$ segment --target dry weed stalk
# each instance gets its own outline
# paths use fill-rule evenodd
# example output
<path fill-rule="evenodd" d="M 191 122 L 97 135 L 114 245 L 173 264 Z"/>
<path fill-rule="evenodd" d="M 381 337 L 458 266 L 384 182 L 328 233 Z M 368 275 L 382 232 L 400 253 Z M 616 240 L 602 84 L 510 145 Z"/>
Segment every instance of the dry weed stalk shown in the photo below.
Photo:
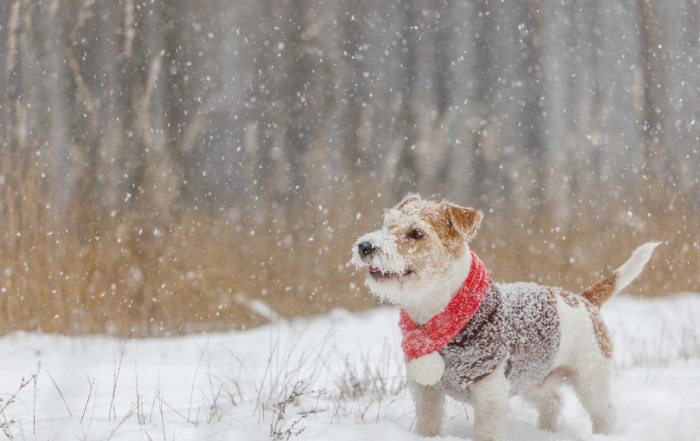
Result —
<path fill-rule="evenodd" d="M 89 376 L 87 376 L 87 380 L 89 385 L 89 391 L 84 410 L 81 417 L 80 422 L 82 424 L 85 415 L 90 399 L 91 398 L 93 389 L 96 379 L 90 380 Z"/>
<path fill-rule="evenodd" d="M 274 440 L 288 440 L 292 437 L 302 434 L 306 428 L 306 420 L 308 415 L 304 414 L 292 421 L 290 405 L 293 408 L 298 399 L 307 392 L 307 386 L 302 379 L 293 384 L 286 386 L 284 392 L 283 399 L 273 406 L 272 420 L 270 424 L 270 437 Z"/>
<path fill-rule="evenodd" d="M 113 416 L 116 422 L 116 411 L 115 402 L 116 390 L 123 359 L 124 352 L 126 347 L 126 343 L 124 343 L 121 349 L 119 358 L 117 366 L 117 361 L 115 358 L 115 368 L 113 372 L 113 386 L 108 416 L 109 421 Z"/>
<path fill-rule="evenodd" d="M 13 440 L 15 439 L 10 426 L 16 422 L 12 419 L 8 420 L 5 412 L 10 405 L 14 403 L 17 396 L 21 391 L 31 383 L 34 383 L 34 399 L 36 399 L 36 380 L 40 370 L 40 365 L 39 363 L 37 373 L 31 375 L 30 379 L 21 378 L 20 385 L 16 391 L 6 399 L 0 397 L 0 417 L 3 421 L 0 421 L 0 428 L 8 439 Z M 34 413 L 34 433 L 36 433 L 36 416 Z"/>
<path fill-rule="evenodd" d="M 47 371 L 47 375 L 48 375 L 59 394 L 70 416 L 72 417 L 72 412 L 71 412 L 67 403 L 60 389 L 48 370 Z"/>

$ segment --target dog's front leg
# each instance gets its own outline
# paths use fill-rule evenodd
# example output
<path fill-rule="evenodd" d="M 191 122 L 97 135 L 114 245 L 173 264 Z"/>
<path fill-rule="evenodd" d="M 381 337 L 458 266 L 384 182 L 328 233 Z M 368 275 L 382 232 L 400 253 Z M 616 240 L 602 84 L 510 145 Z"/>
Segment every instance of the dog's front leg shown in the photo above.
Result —
<path fill-rule="evenodd" d="M 442 392 L 438 391 L 431 387 L 422 385 L 412 379 L 409 378 L 409 385 L 416 407 L 416 433 L 423 436 L 436 436 L 441 434 L 444 405 L 444 400 Z"/>
<path fill-rule="evenodd" d="M 504 367 L 500 366 L 497 370 L 471 385 L 469 389 L 472 396 L 475 413 L 475 441 L 502 441 L 505 418 L 507 414 L 508 404 L 509 383 L 504 374 Z"/>

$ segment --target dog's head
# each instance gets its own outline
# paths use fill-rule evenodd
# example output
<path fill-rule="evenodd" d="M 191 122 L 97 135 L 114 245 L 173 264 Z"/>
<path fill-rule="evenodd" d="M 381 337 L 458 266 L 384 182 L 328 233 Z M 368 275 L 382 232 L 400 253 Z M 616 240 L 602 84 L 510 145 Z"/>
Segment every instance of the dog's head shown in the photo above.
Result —
<path fill-rule="evenodd" d="M 368 267 L 367 285 L 375 295 L 384 300 L 403 305 L 421 303 L 423 299 L 418 298 L 426 293 L 433 286 L 441 280 L 458 277 L 464 282 L 461 273 L 469 270 L 470 258 L 465 265 L 464 260 L 469 254 L 468 242 L 474 236 L 482 218 L 481 211 L 464 208 L 444 201 L 440 203 L 423 200 L 417 195 L 409 195 L 395 207 L 386 211 L 383 217 L 383 228 L 367 234 L 358 239 L 353 248 L 352 263 L 359 268 Z M 468 266 L 459 270 L 460 275 L 454 276 L 456 265 Z"/>

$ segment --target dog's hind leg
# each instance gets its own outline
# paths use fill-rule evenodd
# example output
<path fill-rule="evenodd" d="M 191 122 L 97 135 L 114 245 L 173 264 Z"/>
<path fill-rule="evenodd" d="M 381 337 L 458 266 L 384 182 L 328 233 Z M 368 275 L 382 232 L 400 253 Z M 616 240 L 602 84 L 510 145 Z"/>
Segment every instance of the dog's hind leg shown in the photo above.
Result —
<path fill-rule="evenodd" d="M 424 386 L 409 378 L 409 385 L 416 407 L 416 433 L 423 436 L 437 436 L 441 434 L 444 408 L 444 400 L 443 393 L 434 389 L 429 386 Z"/>
<path fill-rule="evenodd" d="M 525 394 L 523 398 L 534 405 L 538 411 L 537 427 L 542 430 L 555 432 L 563 404 L 563 396 L 561 392 L 560 385 L 551 381 L 546 381 L 545 383 L 532 389 Z"/>
<path fill-rule="evenodd" d="M 592 421 L 593 434 L 610 434 L 614 427 L 616 413 L 610 399 L 612 375 L 612 361 L 604 358 L 601 354 L 597 354 L 590 361 L 574 369 L 571 383 L 584 408 L 588 411 Z"/>
<path fill-rule="evenodd" d="M 474 432 L 476 441 L 501 441 L 503 438 L 504 424 L 508 409 L 509 383 L 504 373 L 504 367 L 502 364 L 498 369 L 480 380 L 468 387 L 472 397 L 475 414 L 475 428 Z"/>

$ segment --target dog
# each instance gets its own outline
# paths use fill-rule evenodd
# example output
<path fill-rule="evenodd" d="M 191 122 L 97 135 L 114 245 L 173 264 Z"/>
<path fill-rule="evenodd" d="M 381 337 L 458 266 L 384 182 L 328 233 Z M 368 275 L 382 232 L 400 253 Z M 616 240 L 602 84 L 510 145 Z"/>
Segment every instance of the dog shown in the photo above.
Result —
<path fill-rule="evenodd" d="M 445 395 L 473 405 L 475 412 L 474 434 L 477 441 L 502 440 L 509 396 L 521 394 L 539 410 L 537 428 L 555 431 L 562 405 L 561 385 L 570 384 L 591 418 L 594 433 L 608 434 L 614 429 L 615 413 L 610 397 L 612 373 L 612 344 L 599 312 L 601 305 L 639 275 L 658 243 L 650 242 L 639 247 L 625 264 L 581 294 L 573 294 L 557 288 L 528 283 L 503 284 L 491 282 L 481 260 L 470 250 L 468 243 L 475 235 L 483 217 L 482 212 L 443 201 L 439 203 L 422 199 L 417 195 L 409 195 L 395 207 L 384 212 L 382 228 L 359 238 L 353 247 L 352 263 L 359 268 L 368 268 L 366 284 L 376 297 L 401 306 L 400 327 L 410 389 L 416 406 L 416 432 L 424 436 L 440 436 Z"/>

